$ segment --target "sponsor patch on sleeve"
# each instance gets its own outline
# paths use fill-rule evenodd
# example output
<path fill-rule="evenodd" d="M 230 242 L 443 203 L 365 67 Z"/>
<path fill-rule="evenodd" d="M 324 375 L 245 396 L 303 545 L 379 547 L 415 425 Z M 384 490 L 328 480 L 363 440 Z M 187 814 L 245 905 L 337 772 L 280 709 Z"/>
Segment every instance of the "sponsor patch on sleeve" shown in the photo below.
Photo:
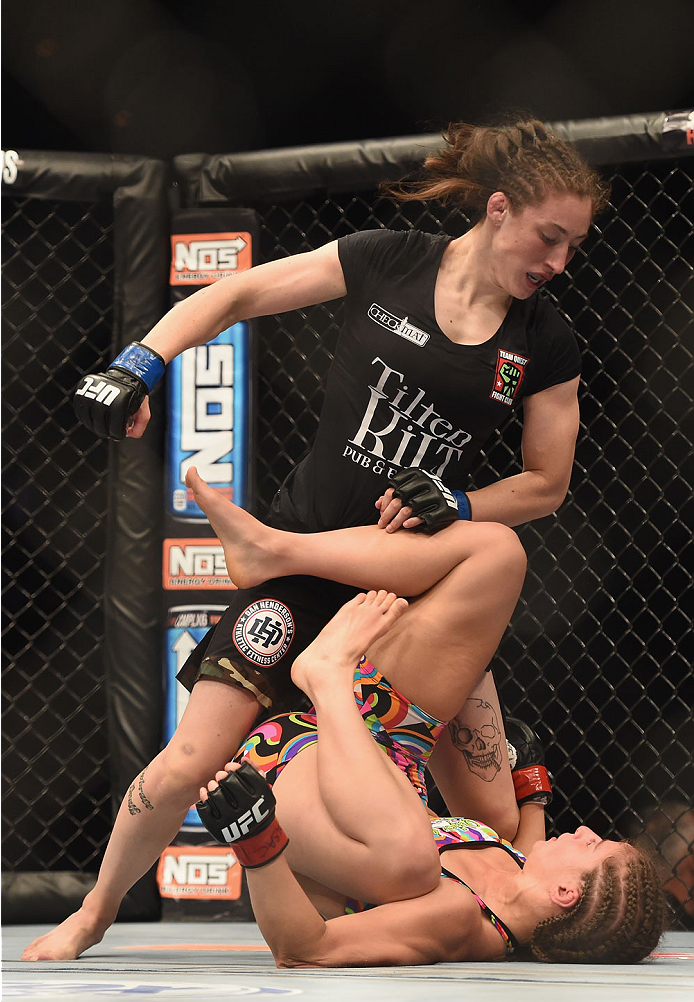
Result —
<path fill-rule="evenodd" d="M 511 406 L 518 395 L 529 359 L 521 355 L 498 348 L 496 369 L 490 398 Z"/>

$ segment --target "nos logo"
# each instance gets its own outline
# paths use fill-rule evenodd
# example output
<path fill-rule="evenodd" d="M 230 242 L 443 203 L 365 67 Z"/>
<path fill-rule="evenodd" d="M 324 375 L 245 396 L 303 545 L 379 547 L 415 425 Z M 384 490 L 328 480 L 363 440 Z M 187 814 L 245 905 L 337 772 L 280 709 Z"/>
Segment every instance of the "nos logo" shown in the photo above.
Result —
<path fill-rule="evenodd" d="M 231 483 L 233 479 L 233 464 L 228 457 L 233 446 L 234 422 L 234 346 L 230 344 L 214 344 L 186 350 L 181 359 L 181 426 L 180 449 L 190 455 L 180 464 L 179 477 L 184 482 L 188 466 L 195 465 L 202 478 L 212 483 Z"/>
<path fill-rule="evenodd" d="M 219 279 L 250 268 L 252 263 L 251 234 L 247 232 L 224 232 L 222 233 L 202 233 L 176 234 L 171 237 L 171 257 L 170 284 L 174 286 L 211 284 Z"/>
<path fill-rule="evenodd" d="M 210 239 L 206 240 L 193 240 L 189 242 L 179 241 L 174 244 L 174 268 L 178 273 L 185 270 L 194 271 L 229 269 L 238 270 L 238 255 L 247 245 L 245 240 L 239 236 L 229 240 Z"/>
<path fill-rule="evenodd" d="M 163 585 L 165 589 L 193 588 L 198 589 L 214 589 L 229 588 L 231 584 L 227 570 L 223 548 L 217 540 L 193 539 L 164 540 Z"/>
<path fill-rule="evenodd" d="M 241 868 L 237 863 L 236 857 L 227 849 L 219 847 L 170 846 L 160 857 L 157 872 L 157 881 L 161 896 L 166 898 L 211 899 L 239 899 L 242 888 Z"/>
<path fill-rule="evenodd" d="M 164 884 L 225 886 L 227 882 L 228 870 L 237 863 L 232 853 L 227 853 L 223 856 L 214 858 L 206 855 L 189 853 L 183 853 L 175 857 L 167 854 L 164 858 L 162 880 Z"/>

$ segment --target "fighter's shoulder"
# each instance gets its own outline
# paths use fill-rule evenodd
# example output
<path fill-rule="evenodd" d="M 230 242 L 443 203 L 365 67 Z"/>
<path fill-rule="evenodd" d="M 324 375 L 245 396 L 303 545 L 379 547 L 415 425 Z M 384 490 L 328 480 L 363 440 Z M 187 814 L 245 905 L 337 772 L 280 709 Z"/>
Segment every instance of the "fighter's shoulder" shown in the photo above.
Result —
<path fill-rule="evenodd" d="M 377 262 L 396 262 L 413 254 L 419 258 L 429 250 L 450 239 L 442 235 L 426 233 L 422 231 L 411 229 L 406 230 L 372 229 L 357 232 L 338 239 L 338 249 L 341 261 L 345 264 L 356 262 L 372 265 Z"/>
<path fill-rule="evenodd" d="M 549 333 L 560 338 L 574 337 L 573 330 L 566 316 L 548 294 L 541 292 L 535 292 L 529 299 L 523 303 L 527 328 L 532 334 L 545 336 Z"/>
<path fill-rule="evenodd" d="M 427 925 L 438 937 L 442 953 L 451 961 L 459 962 L 470 960 L 493 959 L 498 953 L 498 935 L 491 925 L 484 917 L 472 891 L 465 885 L 449 878 L 442 878 L 432 900 L 435 904 L 435 911 L 427 917 Z M 440 921 L 445 914 L 447 921 Z"/>

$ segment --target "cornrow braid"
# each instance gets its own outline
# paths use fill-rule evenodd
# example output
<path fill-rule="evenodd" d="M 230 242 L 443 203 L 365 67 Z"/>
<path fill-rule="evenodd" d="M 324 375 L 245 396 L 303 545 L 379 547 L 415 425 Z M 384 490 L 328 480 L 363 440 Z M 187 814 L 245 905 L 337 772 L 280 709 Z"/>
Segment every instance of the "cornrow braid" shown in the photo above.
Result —
<path fill-rule="evenodd" d="M 531 953 L 540 961 L 567 963 L 610 963 L 627 964 L 639 962 L 654 949 L 666 927 L 667 913 L 665 898 L 652 860 L 646 853 L 632 845 L 628 845 L 628 855 L 623 862 L 615 855 L 608 858 L 597 870 L 584 875 L 584 888 L 578 903 L 566 914 L 544 920 L 535 928 L 530 944 Z"/>
<path fill-rule="evenodd" d="M 456 205 L 465 211 L 475 220 L 483 217 L 489 197 L 496 191 L 502 191 L 515 209 L 537 204 L 551 193 L 564 193 L 590 198 L 594 216 L 607 206 L 609 188 L 596 172 L 582 159 L 573 146 L 558 139 L 538 119 L 516 121 L 502 126 L 475 126 L 465 123 L 452 124 L 444 134 L 445 146 L 439 154 L 428 157 L 424 162 L 424 179 L 381 185 L 381 192 L 400 201 L 435 200 Z"/>

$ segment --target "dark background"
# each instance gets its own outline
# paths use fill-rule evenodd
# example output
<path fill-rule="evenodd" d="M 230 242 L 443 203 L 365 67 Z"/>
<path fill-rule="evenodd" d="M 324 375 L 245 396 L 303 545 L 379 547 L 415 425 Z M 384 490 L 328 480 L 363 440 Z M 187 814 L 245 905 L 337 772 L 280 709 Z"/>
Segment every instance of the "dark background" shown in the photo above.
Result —
<path fill-rule="evenodd" d="M 414 134 L 438 129 L 454 119 L 484 120 L 501 110 L 522 107 L 549 121 L 688 108 L 694 101 L 691 43 L 694 32 L 694 4 L 689 0 L 486 0 L 347 0 L 341 3 L 316 0 L 253 0 L 248 4 L 216 0 L 5 0 L 3 7 L 3 148 L 133 153 L 168 158 L 187 151 L 216 153 Z"/>

